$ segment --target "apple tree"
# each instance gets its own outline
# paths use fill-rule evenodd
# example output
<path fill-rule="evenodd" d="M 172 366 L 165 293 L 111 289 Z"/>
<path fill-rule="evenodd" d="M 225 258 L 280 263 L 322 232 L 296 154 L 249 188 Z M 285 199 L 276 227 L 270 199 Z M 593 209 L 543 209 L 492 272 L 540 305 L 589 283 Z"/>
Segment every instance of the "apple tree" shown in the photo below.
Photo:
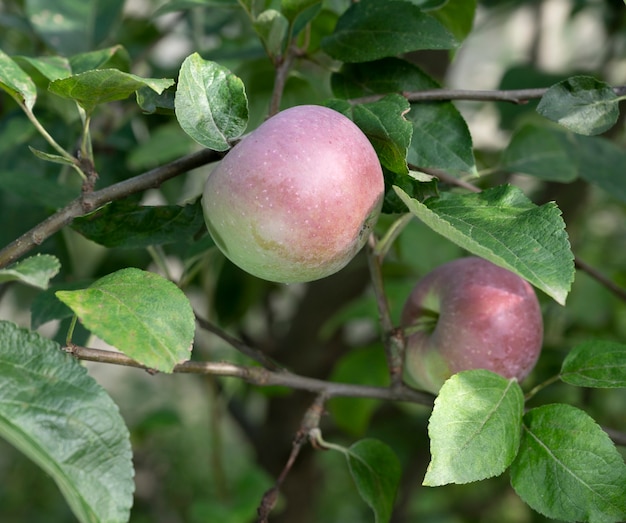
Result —
<path fill-rule="evenodd" d="M 560 521 L 617 522 L 626 520 L 626 182 L 626 135 L 619 107 L 626 94 L 626 9 L 622 0 L 162 0 L 7 0 L 0 5 L 0 321 L 0 520 L 35 522 L 257 522 Z M 456 263 L 470 258 L 489 265 L 463 279 Z M 419 336 L 439 332 L 424 361 L 413 342 Z M 441 267 L 451 267 L 417 298 L 410 292 Z M 424 386 L 411 377 L 442 370 L 437 386 Z M 499 371 L 528 353 L 520 373 Z M 523 292 L 526 309 L 513 306 Z"/>

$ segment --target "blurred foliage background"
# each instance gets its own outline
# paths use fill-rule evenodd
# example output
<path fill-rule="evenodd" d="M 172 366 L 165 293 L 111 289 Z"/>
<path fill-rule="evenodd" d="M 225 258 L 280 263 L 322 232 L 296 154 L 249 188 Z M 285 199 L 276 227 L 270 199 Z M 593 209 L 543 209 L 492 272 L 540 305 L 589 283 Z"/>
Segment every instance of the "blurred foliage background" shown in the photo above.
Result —
<path fill-rule="evenodd" d="M 308 393 L 252 387 L 236 380 L 184 375 L 152 375 L 137 370 L 88 364 L 91 374 L 105 386 L 119 406 L 132 434 L 137 488 L 132 523 L 245 523 L 253 521 L 258 502 L 284 465 L 303 414 L 313 398 Z M 182 243 L 164 248 L 167 270 L 175 276 L 191 266 L 195 269 L 186 290 L 199 312 L 263 350 L 295 372 L 313 377 L 384 386 L 387 379 L 374 299 L 368 289 L 367 263 L 361 255 L 341 274 L 307 285 L 279 286 L 249 277 L 213 251 L 197 253 Z M 56 32 L 53 9 L 45 0 L 0 0 L 0 46 L 9 55 L 38 56 L 57 52 L 66 55 L 118 44 L 128 51 L 135 74 L 175 78 L 182 59 L 193 50 L 232 69 L 245 83 L 250 102 L 251 128 L 261 122 L 267 110 L 274 76 L 273 68 L 242 10 L 228 6 L 229 0 L 158 1 L 154 0 L 58 1 L 53 8 L 70 12 L 79 4 L 92 9 L 66 38 Z M 614 85 L 626 83 L 626 14 L 622 0 L 479 1 L 472 34 L 453 57 L 444 52 L 415 52 L 409 58 L 447 87 L 469 89 L 504 89 L 548 86 L 575 73 L 588 73 Z M 476 484 L 429 488 L 420 486 L 428 460 L 427 407 L 357 399 L 333 399 L 323 421 L 325 439 L 345 444 L 368 435 L 387 442 L 399 454 L 404 473 L 394 522 L 543 522 L 510 489 L 507 475 Z M 473 136 L 476 156 L 483 177 L 473 181 L 479 185 L 513 181 L 537 204 L 555 199 L 563 211 L 574 251 L 580 258 L 622 286 L 626 286 L 626 207 L 610 195 L 583 182 L 557 183 L 499 170 L 501 152 L 520 122 L 533 122 L 535 102 L 520 106 L 482 102 L 458 102 Z M 25 152 L 26 144 L 43 147 L 33 128 L 8 96 L 0 94 L 0 245 L 5 245 L 76 195 L 78 180 Z M 94 145 L 102 186 L 125 179 L 197 149 L 170 114 L 144 116 L 132 100 L 107 105 L 94 116 Z M 275 522 L 356 523 L 373 521 L 370 510 L 358 496 L 341 454 L 306 448 L 289 474 Z M 596 338 L 620 340 L 626 338 L 626 304 L 580 270 L 565 309 L 540 295 L 546 327 L 544 353 L 527 389 L 556 373 L 565 353 L 579 341 Z M 0 442 L 0 521 L 7 523 L 70 522 L 74 519 L 53 482 L 41 470 L 4 442 Z M 387 291 L 395 319 L 416 278 L 436 266 L 464 253 L 414 220 L 400 237 L 385 270 Z M 66 229 L 41 247 L 60 256 L 65 272 L 56 280 L 66 285 L 94 279 L 128 265 L 163 270 L 144 249 L 105 249 Z M 590 411 L 598 422 L 626 432 L 626 390 L 582 390 L 562 384 L 545 389 L 534 401 L 569 401 Z M 320 54 L 318 63 L 300 62 L 288 81 L 282 106 L 321 102 L 330 97 L 328 61 Z M 36 109 L 52 134 L 69 146 L 78 138 L 78 114 L 64 102 L 44 94 Z M 211 168 L 207 165 L 143 195 L 143 203 L 183 203 L 196 199 Z M 29 326 L 30 310 L 38 295 L 27 287 L 0 286 L 0 316 Z M 198 331 L 195 358 L 250 363 L 212 335 Z M 329 32 L 348 0 L 331 0 L 314 23 L 310 37 L 313 43 Z M 65 322 L 41 325 L 38 330 L 63 342 L 69 324 Z M 626 145 L 622 121 L 610 131 L 617 144 Z"/>

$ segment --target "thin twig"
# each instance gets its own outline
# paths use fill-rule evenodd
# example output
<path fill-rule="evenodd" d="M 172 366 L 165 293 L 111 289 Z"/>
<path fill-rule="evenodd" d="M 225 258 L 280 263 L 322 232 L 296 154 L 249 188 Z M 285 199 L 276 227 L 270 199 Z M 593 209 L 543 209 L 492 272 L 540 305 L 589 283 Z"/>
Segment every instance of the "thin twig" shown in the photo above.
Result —
<path fill-rule="evenodd" d="M 292 450 L 288 459 L 283 469 L 276 480 L 275 484 L 265 492 L 257 511 L 258 515 L 257 523 L 267 523 L 269 515 L 275 506 L 282 486 L 289 472 L 292 468 L 303 446 L 309 439 L 309 435 L 313 429 L 317 429 L 319 425 L 324 406 L 328 398 L 327 394 L 321 393 L 316 398 L 312 405 L 307 409 L 300 427 L 296 434 L 292 446 Z"/>
<path fill-rule="evenodd" d="M 472 90 L 439 88 L 412 92 L 404 92 L 400 93 L 410 102 L 450 101 L 454 100 L 475 101 L 484 101 L 505 102 L 517 104 L 524 104 L 533 99 L 539 99 L 547 92 L 549 88 L 540 88 L 505 90 Z M 377 101 L 387 95 L 378 94 L 351 99 L 350 102 L 354 104 L 368 103 Z M 612 91 L 618 96 L 622 96 L 626 95 L 626 86 L 615 86 Z"/>
<path fill-rule="evenodd" d="M 76 218 L 84 215 L 109 202 L 121 199 L 139 192 L 158 187 L 166 181 L 190 170 L 220 159 L 225 153 L 205 149 L 198 152 L 185 156 L 174 161 L 100 190 L 83 194 L 15 240 L 0 251 L 0 268 L 4 268 L 24 255 L 70 223 Z"/>
<path fill-rule="evenodd" d="M 262 387 L 269 386 L 282 386 L 294 389 L 305 390 L 318 394 L 323 393 L 329 398 L 334 397 L 353 397 L 408 402 L 432 407 L 434 398 L 431 394 L 414 390 L 406 386 L 399 388 L 391 388 L 334 382 L 302 376 L 286 371 L 271 371 L 263 367 L 241 366 L 225 362 L 188 361 L 174 366 L 173 373 L 199 374 L 239 378 L 253 385 Z M 156 372 L 122 353 L 105 350 L 72 345 L 64 348 L 66 352 L 81 360 L 112 364 L 143 369 L 152 373 Z"/>
<path fill-rule="evenodd" d="M 277 371 L 284 370 L 283 367 L 262 352 L 246 344 L 212 323 L 196 314 L 195 314 L 197 323 L 204 329 L 214 334 L 230 345 L 238 351 L 260 364 L 268 370 Z"/>

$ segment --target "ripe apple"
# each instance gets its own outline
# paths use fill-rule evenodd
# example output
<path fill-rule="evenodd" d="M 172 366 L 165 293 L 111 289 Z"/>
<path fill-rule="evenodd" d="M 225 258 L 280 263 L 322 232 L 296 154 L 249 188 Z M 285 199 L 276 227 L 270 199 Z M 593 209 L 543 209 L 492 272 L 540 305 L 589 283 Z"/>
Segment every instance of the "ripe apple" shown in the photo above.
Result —
<path fill-rule="evenodd" d="M 368 139 L 352 121 L 337 111 L 320 106 L 304 105 L 286 109 L 267 120 L 235 146 L 214 169 L 206 183 L 203 195 L 204 216 L 209 231 L 220 250 L 234 263 L 249 273 L 267 280 L 286 283 L 310 281 L 333 274 L 345 266 L 363 246 L 380 213 L 384 191 L 383 173 L 377 155 Z"/>
<path fill-rule="evenodd" d="M 437 393 L 445 380 L 459 371 L 473 369 L 488 369 L 505 377 L 523 380 L 534 367 L 541 351 L 543 332 L 543 323 L 539 304 L 532 286 L 515 274 L 481 258 L 466 257 L 441 265 L 418 281 L 407 300 L 402 311 L 402 321 L 407 337 L 405 368 L 408 377 L 423 389 Z"/>

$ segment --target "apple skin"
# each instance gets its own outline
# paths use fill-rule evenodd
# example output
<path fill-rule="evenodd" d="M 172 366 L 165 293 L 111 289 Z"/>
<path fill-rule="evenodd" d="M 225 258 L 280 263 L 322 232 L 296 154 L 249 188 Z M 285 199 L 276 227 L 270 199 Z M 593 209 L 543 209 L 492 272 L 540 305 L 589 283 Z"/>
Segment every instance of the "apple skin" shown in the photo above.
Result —
<path fill-rule="evenodd" d="M 286 109 L 267 120 L 235 146 L 214 169 L 206 183 L 203 195 L 204 216 L 209 231 L 220 250 L 235 264 L 251 274 L 270 281 L 290 283 L 316 280 L 337 272 L 347 264 L 363 246 L 380 213 L 384 192 L 384 181 L 381 165 L 369 140 L 353 122 L 339 112 L 321 106 L 303 105 Z"/>
<path fill-rule="evenodd" d="M 481 258 L 466 257 L 441 265 L 418 281 L 407 300 L 402 311 L 402 324 L 407 334 L 405 369 L 407 377 L 419 387 L 436 394 L 447 378 L 459 371 L 473 369 L 487 369 L 506 377 L 522 381 L 534 367 L 541 351 L 543 336 L 543 323 L 540 307 L 535 293 L 530 284 L 515 274 Z"/>

